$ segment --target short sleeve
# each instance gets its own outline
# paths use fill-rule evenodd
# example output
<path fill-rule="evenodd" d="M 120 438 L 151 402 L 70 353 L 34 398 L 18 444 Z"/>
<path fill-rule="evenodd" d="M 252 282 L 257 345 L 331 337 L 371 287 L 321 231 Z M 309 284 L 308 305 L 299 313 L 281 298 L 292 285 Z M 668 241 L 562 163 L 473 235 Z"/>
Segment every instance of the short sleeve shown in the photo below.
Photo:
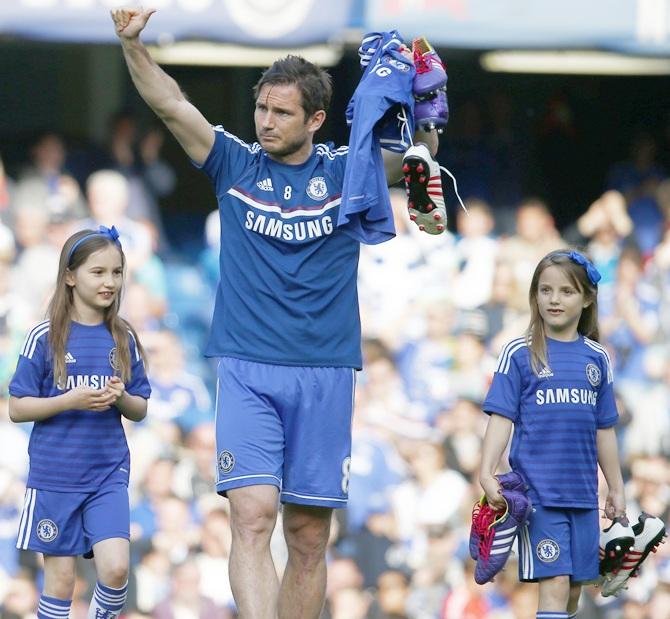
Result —
<path fill-rule="evenodd" d="M 129 345 L 131 360 L 131 378 L 129 382 L 126 386 L 126 390 L 129 394 L 139 396 L 148 399 L 151 393 L 151 388 L 146 373 L 143 361 L 138 349 L 134 336 L 129 331 Z"/>
<path fill-rule="evenodd" d="M 37 328 L 32 330 L 26 339 L 19 357 L 16 370 L 9 384 L 9 394 L 15 397 L 43 397 L 42 386 L 47 373 L 48 329 L 41 331 L 36 331 Z"/>
<path fill-rule="evenodd" d="M 615 397 L 613 373 L 609 358 L 602 356 L 600 365 L 601 371 L 601 382 L 597 400 L 597 429 L 603 429 L 608 428 L 617 424 L 619 416 Z"/>
<path fill-rule="evenodd" d="M 215 136 L 214 144 L 207 158 L 202 166 L 194 165 L 201 168 L 208 176 L 214 185 L 217 197 L 227 191 L 244 173 L 252 163 L 261 147 L 255 144 L 249 145 L 232 134 L 224 130 L 220 125 L 213 128 Z"/>
<path fill-rule="evenodd" d="M 508 354 L 504 349 L 499 359 L 498 364 L 482 408 L 488 414 L 494 413 L 504 416 L 514 422 L 518 416 L 520 408 L 521 390 L 521 375 L 517 361 L 512 354 Z"/>

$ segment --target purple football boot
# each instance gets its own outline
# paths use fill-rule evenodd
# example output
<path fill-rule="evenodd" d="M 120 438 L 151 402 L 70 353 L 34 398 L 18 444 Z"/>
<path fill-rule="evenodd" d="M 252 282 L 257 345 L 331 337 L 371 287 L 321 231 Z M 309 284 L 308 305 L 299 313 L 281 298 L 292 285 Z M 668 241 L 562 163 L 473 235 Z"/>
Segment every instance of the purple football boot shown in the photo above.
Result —
<path fill-rule="evenodd" d="M 434 129 L 442 130 L 447 125 L 449 118 L 449 111 L 446 91 L 440 90 L 432 98 L 417 100 L 415 102 L 414 112 L 415 124 L 422 129 L 426 131 Z"/>
<path fill-rule="evenodd" d="M 444 64 L 425 37 L 421 37 L 413 40 L 412 47 L 416 72 L 413 83 L 413 91 L 415 99 L 415 105 L 414 116 L 416 125 L 426 131 L 437 129 L 441 132 L 448 123 L 449 113 L 446 90 L 447 80 L 447 74 Z"/>
<path fill-rule="evenodd" d="M 437 91 L 446 87 L 447 81 L 447 75 L 445 67 L 443 63 L 433 48 L 425 37 L 420 37 L 413 40 L 412 45 L 412 49 L 416 71 L 413 83 L 413 90 L 415 97 L 420 98 L 434 95 Z"/>
<path fill-rule="evenodd" d="M 472 559 L 476 561 L 479 555 L 479 546 L 482 535 L 486 533 L 489 526 L 495 518 L 495 513 L 483 497 L 481 500 L 474 505 L 472 515 L 472 522 L 469 541 L 469 552 Z M 503 490 L 514 491 L 518 491 L 525 494 L 528 487 L 522 475 L 514 471 L 496 476 Z M 494 514 L 493 518 L 490 513 Z"/>
<path fill-rule="evenodd" d="M 496 575 L 503 569 L 511 552 L 513 544 L 521 528 L 526 524 L 532 508 L 531 502 L 523 490 L 503 490 L 502 495 L 506 502 L 507 506 L 506 510 L 495 512 L 495 517 L 481 537 L 474 577 L 477 584 L 484 584 L 493 580 Z"/>

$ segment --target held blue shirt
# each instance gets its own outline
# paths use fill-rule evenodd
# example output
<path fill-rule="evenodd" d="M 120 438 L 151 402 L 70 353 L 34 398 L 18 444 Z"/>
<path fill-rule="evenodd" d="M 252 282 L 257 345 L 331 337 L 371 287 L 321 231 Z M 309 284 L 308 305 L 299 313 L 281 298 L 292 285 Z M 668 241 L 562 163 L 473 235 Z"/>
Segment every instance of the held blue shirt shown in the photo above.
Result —
<path fill-rule="evenodd" d="M 94 492 L 107 483 L 128 483 L 130 464 L 129 452 L 119 410 L 114 406 L 105 411 L 66 410 L 42 421 L 35 422 L 30 438 L 29 447 L 30 466 L 27 487 L 38 489 L 65 492 Z M 16 371 L 9 385 L 9 393 L 15 397 L 54 397 L 83 384 L 96 389 L 103 388 L 115 373 L 116 357 L 115 343 L 105 324 L 91 326 L 72 322 L 65 350 L 67 380 L 64 390 L 54 386 L 53 355 L 48 343 L 49 320 L 37 325 L 29 332 L 19 357 Z M 132 367 L 131 378 L 125 389 L 129 394 L 149 398 L 151 391 L 133 336 L 128 332 Z"/>
<path fill-rule="evenodd" d="M 523 337 L 513 340 L 503 348 L 483 408 L 486 413 L 503 415 L 515 424 L 510 453 L 510 465 L 524 476 L 529 484 L 529 495 L 532 501 L 548 507 L 598 508 L 596 430 L 614 426 L 618 419 L 613 386 L 613 377 L 609 355 L 601 344 L 581 336 L 576 341 L 565 342 L 547 338 L 548 366 L 535 375 L 530 362 L 530 352 Z"/>
<path fill-rule="evenodd" d="M 212 357 L 224 356 L 277 365 L 361 367 L 360 324 L 356 284 L 359 252 L 359 243 L 336 227 L 347 155 L 347 148 L 334 149 L 326 144 L 315 144 L 308 160 L 298 165 L 281 164 L 271 159 L 258 143 L 248 144 L 217 126 L 214 146 L 202 167 L 213 183 L 218 202 L 221 226 L 220 274 L 210 337 L 205 354 Z"/>

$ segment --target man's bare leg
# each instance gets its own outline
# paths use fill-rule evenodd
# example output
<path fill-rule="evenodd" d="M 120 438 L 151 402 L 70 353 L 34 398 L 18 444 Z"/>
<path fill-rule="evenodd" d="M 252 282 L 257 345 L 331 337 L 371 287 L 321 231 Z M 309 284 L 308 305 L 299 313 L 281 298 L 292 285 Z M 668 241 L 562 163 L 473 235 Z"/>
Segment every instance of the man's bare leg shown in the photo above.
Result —
<path fill-rule="evenodd" d="M 326 564 L 325 557 L 330 528 L 332 509 L 285 504 L 283 512 L 284 532 L 288 549 L 288 559 L 279 594 L 279 619 L 318 619 L 323 608 L 326 588 Z"/>
<path fill-rule="evenodd" d="M 240 488 L 228 491 L 231 507 L 231 519 L 232 543 L 229 564 L 230 584 L 238 611 L 238 619 L 276 619 L 277 615 L 278 580 L 276 570 L 270 552 L 270 539 L 275 526 L 278 508 L 278 488 L 268 485 L 259 485 Z"/>

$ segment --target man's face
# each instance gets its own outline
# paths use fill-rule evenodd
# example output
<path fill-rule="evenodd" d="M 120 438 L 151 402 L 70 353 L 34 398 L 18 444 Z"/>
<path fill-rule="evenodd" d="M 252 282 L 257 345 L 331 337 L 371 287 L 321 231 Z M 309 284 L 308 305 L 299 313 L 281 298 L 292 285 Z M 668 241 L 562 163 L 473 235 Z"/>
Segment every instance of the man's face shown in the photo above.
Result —
<path fill-rule="evenodd" d="M 301 94 L 297 86 L 293 84 L 264 84 L 261 89 L 256 101 L 254 117 L 257 137 L 261 145 L 272 158 L 283 163 L 301 163 L 310 154 L 313 134 L 321 124 L 323 119 L 317 120 L 318 113 L 306 119 L 303 107 Z"/>

